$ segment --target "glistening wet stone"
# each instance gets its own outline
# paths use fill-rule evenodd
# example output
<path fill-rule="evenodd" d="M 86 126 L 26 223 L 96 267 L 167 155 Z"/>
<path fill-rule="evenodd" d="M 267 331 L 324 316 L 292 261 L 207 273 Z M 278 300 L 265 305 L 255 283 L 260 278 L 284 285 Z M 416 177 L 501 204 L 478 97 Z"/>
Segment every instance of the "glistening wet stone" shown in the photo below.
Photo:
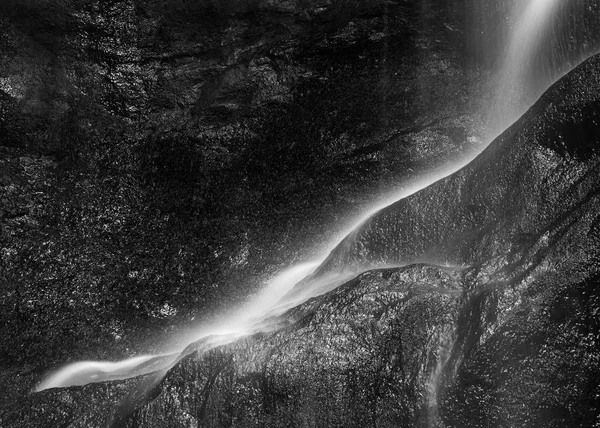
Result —
<path fill-rule="evenodd" d="M 276 332 L 259 334 L 207 352 L 193 352 L 177 364 L 146 396 L 134 389 L 133 396 L 147 397 L 133 402 L 128 412 L 121 412 L 122 396 L 143 379 L 51 390 L 33 396 L 1 417 L 13 426 L 43 426 L 47 420 L 60 420 L 69 426 L 106 425 L 137 427 L 208 426 L 476 426 L 593 426 L 600 416 L 597 379 L 600 374 L 600 326 L 596 318 L 599 311 L 600 221 L 599 156 L 593 152 L 584 159 L 569 152 L 581 143 L 565 134 L 564 151 L 555 151 L 543 137 L 562 120 L 576 122 L 586 129 L 594 129 L 594 109 L 600 95 L 600 56 L 591 58 L 553 86 L 536 105 L 466 168 L 377 214 L 335 250 L 322 272 L 349 262 L 367 265 L 398 262 L 405 253 L 417 262 L 403 267 L 369 270 L 334 290 L 308 301 L 283 315 L 284 327 Z M 467 202 L 486 209 L 473 209 Z M 404 215 L 411 210 L 420 216 Z"/>

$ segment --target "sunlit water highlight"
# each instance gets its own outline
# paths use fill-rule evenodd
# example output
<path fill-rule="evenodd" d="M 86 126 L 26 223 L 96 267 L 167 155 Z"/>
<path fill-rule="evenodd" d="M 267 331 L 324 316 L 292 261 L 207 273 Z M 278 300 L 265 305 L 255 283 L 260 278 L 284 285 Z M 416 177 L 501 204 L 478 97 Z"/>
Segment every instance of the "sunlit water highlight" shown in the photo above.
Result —
<path fill-rule="evenodd" d="M 344 238 L 374 214 L 398 200 L 413 194 L 462 168 L 477 156 L 479 152 L 474 152 L 459 161 L 430 172 L 419 179 L 404 185 L 385 197 L 373 202 L 371 208 L 352 221 L 344 231 L 332 239 L 325 253 L 316 261 L 295 265 L 283 271 L 265 285 L 264 289 L 247 304 L 224 317 L 227 321 L 204 326 L 192 333 L 184 334 L 181 340 L 181 347 L 169 354 L 140 356 L 119 362 L 87 361 L 71 364 L 51 374 L 36 387 L 35 392 L 51 388 L 72 386 L 104 381 L 124 379 L 170 368 L 183 356 L 195 350 L 204 351 L 227 344 L 260 331 L 268 331 L 278 326 L 268 322 L 285 311 L 311 298 L 331 290 L 359 273 L 351 270 L 335 273 L 311 282 L 311 286 L 297 292 L 291 292 L 295 285 L 304 280 L 321 264 L 331 250 L 337 246 Z M 503 68 L 493 111 L 496 117 L 489 134 L 495 135 L 524 111 L 525 106 L 515 107 L 515 98 L 520 96 L 519 91 L 526 83 L 526 75 L 531 64 L 530 58 L 540 46 L 547 23 L 551 19 L 559 0 L 530 0 L 525 7 L 511 41 Z"/>
<path fill-rule="evenodd" d="M 125 379 L 131 377 L 133 372 L 138 371 L 142 374 L 160 368 L 152 364 L 144 365 L 154 360 L 161 359 L 161 355 L 146 355 L 132 358 L 117 362 L 87 361 L 79 362 L 68 365 L 40 383 L 36 390 L 39 391 L 50 388 L 83 385 L 94 382 Z M 174 356 L 168 356 L 167 360 L 172 360 Z M 158 366 L 165 366 L 164 360 Z"/>
<path fill-rule="evenodd" d="M 264 289 L 247 304 L 225 317 L 227 321 L 201 327 L 196 332 L 185 335 L 181 340 L 181 347 L 166 355 L 148 355 L 132 358 L 118 362 L 98 361 L 86 361 L 70 364 L 58 370 L 47 377 L 35 388 L 36 392 L 51 388 L 72 386 L 111 380 L 120 380 L 168 368 L 178 361 L 189 345 L 198 341 L 202 341 L 201 348 L 205 351 L 231 342 L 245 336 L 261 331 L 269 331 L 269 325 L 261 322 L 268 316 L 273 316 L 278 314 L 288 306 L 278 308 L 277 304 L 286 293 L 297 283 L 311 273 L 319 263 L 315 262 L 295 265 L 281 272 L 266 285 Z"/>
<path fill-rule="evenodd" d="M 335 288 L 361 272 L 351 270 L 333 273 L 311 281 L 309 286 L 291 292 L 295 285 L 306 279 L 325 259 L 331 250 L 337 246 L 341 240 L 374 214 L 398 200 L 413 194 L 460 169 L 474 158 L 477 153 L 473 153 L 466 158 L 451 165 L 447 165 L 432 171 L 427 175 L 402 186 L 390 194 L 374 202 L 369 210 L 350 222 L 343 232 L 333 238 L 324 254 L 315 261 L 295 265 L 279 273 L 248 303 L 240 308 L 222 317 L 220 321 L 202 326 L 192 333 L 183 334 L 180 340 L 181 346 L 170 354 L 141 356 L 119 362 L 97 361 L 87 361 L 70 364 L 51 374 L 36 387 L 35 392 L 51 388 L 64 387 L 111 380 L 119 380 L 169 368 L 184 355 L 195 350 L 193 343 L 200 342 L 199 349 L 204 351 L 230 343 L 243 337 L 270 330 L 278 326 L 269 321 L 291 308 L 295 307 L 311 298 L 322 294 Z"/>
<path fill-rule="evenodd" d="M 513 14 L 518 18 L 511 36 L 499 74 L 499 81 L 488 117 L 489 134 L 487 139 L 491 141 L 523 114 L 540 95 L 551 86 L 558 76 L 553 75 L 546 77 L 535 68 L 536 53 L 546 46 L 551 41 L 547 36 L 555 18 L 561 0 L 531 0 L 523 2 L 517 2 Z"/>

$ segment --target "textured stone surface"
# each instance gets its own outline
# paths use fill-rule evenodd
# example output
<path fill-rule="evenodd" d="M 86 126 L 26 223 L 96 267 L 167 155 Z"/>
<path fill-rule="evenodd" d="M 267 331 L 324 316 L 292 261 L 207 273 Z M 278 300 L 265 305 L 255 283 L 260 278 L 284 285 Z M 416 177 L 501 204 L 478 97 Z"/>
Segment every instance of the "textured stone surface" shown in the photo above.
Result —
<path fill-rule="evenodd" d="M 368 272 L 332 292 L 308 302 L 286 314 L 295 322 L 288 330 L 239 342 L 207 355 L 193 356 L 170 371 L 162 384 L 160 395 L 132 416 L 129 426 L 152 426 L 169 414 L 172 419 L 163 426 L 280 425 L 305 426 L 596 426 L 600 421 L 597 377 L 600 371 L 600 341 L 598 278 L 600 247 L 598 200 L 600 125 L 596 117 L 600 100 L 600 59 L 597 55 L 560 81 L 519 121 L 465 169 L 378 214 L 340 245 L 321 269 L 331 269 L 344 253 L 343 263 L 407 263 L 432 253 L 463 266 L 459 268 L 419 265 Z M 464 211 L 476 200 L 487 212 L 477 217 L 478 209 Z M 250 373 L 260 377 L 253 389 L 247 380 Z M 189 379 L 198 379 L 201 386 L 195 389 Z M 419 225 L 429 225 L 425 235 Z"/>
<path fill-rule="evenodd" d="M 331 254 L 319 271 L 324 272 L 349 265 L 365 267 L 427 261 L 460 265 L 468 265 L 508 254 L 531 256 L 532 251 L 543 251 L 540 242 L 553 242 L 560 239 L 573 222 L 594 207 L 596 193 L 599 128 L 597 89 L 600 81 L 596 72 L 598 59 L 594 57 L 557 83 L 515 124 L 505 132 L 469 165 L 457 173 L 436 183 L 423 191 L 397 202 L 374 215 L 343 241 Z"/>
<path fill-rule="evenodd" d="M 187 427 L 192 426 L 400 426 L 476 427 L 597 426 L 600 422 L 600 403 L 597 379 L 600 374 L 600 297 L 598 291 L 600 244 L 598 178 L 600 124 L 596 119 L 600 98 L 600 56 L 593 57 L 560 81 L 522 118 L 466 168 L 375 215 L 334 250 L 319 274 L 348 262 L 366 267 L 379 263 L 409 265 L 370 270 L 334 290 L 310 300 L 284 314 L 282 328 L 276 332 L 258 334 L 206 352 L 191 352 L 161 378 L 97 384 L 35 394 L 2 416 L 3 423 L 10 426 L 43 426 L 49 420 L 68 426 Z M 438 264 L 413 263 L 427 258 Z"/>
<path fill-rule="evenodd" d="M 465 34 L 456 16 L 411 2 L 351 1 L 227 2 L 205 1 L 39 1 L 7 0 L 0 3 L 0 251 L 0 311 L 7 321 L 0 326 L 0 392 L 3 405 L 27 392 L 50 369 L 66 362 L 90 359 L 115 359 L 169 348 L 175 330 L 239 303 L 274 273 L 293 262 L 313 259 L 374 199 L 426 171 L 480 147 L 479 98 L 488 92 L 480 81 L 482 69 L 466 66 L 462 53 Z"/>

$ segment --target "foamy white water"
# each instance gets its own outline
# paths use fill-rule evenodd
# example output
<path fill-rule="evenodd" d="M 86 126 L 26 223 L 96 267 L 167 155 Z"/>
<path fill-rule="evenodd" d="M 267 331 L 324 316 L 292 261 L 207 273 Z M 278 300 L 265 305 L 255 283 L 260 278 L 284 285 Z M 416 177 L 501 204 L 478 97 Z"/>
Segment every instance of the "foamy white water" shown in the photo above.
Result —
<path fill-rule="evenodd" d="M 371 207 L 349 222 L 349 225 L 339 234 L 334 237 L 327 246 L 327 253 L 334 249 L 343 239 L 368 219 L 376 213 L 396 202 L 411 195 L 456 172 L 461 169 L 469 163 L 486 147 L 483 143 L 479 151 L 470 153 L 458 161 L 450 163 L 430 171 L 417 179 L 400 185 L 398 189 L 372 202 Z M 321 259 L 325 259 L 326 253 Z"/>
<path fill-rule="evenodd" d="M 209 336 L 216 335 L 242 337 L 267 328 L 265 325 L 260 325 L 261 321 L 268 317 L 278 315 L 285 309 L 279 306 L 280 299 L 285 295 L 300 281 L 312 273 L 321 261 L 315 261 L 291 266 L 278 274 L 266 284 L 264 288 L 240 308 L 222 317 L 218 322 L 200 327 L 197 331 L 184 335 L 181 340 L 183 346 Z"/>
<path fill-rule="evenodd" d="M 181 340 L 181 345 L 169 355 L 147 355 L 133 358 L 118 362 L 98 361 L 86 361 L 68 365 L 51 374 L 36 387 L 35 392 L 51 388 L 71 386 L 103 381 L 124 379 L 167 368 L 176 362 L 180 352 L 190 344 L 204 339 L 204 350 L 227 344 L 246 336 L 269 329 L 269 324 L 260 323 L 266 319 L 279 315 L 286 310 L 294 307 L 313 297 L 320 295 L 338 286 L 359 273 L 351 270 L 332 274 L 311 283 L 309 287 L 299 292 L 289 293 L 295 285 L 308 277 L 325 259 L 330 251 L 349 233 L 378 211 L 387 206 L 422 189 L 460 169 L 472 159 L 474 155 L 459 162 L 434 171 L 418 180 L 401 187 L 395 192 L 373 203 L 370 209 L 351 222 L 349 227 L 342 233 L 332 239 L 327 251 L 318 260 L 294 265 L 282 271 L 266 284 L 264 288 L 245 305 L 225 316 L 213 324 L 207 324 L 190 333 L 184 334 Z M 154 364 L 143 364 L 155 359 Z"/>

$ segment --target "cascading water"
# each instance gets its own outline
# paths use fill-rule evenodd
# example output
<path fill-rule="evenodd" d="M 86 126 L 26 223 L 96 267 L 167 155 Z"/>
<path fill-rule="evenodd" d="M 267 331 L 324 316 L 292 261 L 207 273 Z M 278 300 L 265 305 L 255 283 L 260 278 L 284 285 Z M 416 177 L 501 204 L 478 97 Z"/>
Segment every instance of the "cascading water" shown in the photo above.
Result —
<path fill-rule="evenodd" d="M 183 336 L 180 349 L 164 355 L 144 355 L 118 362 L 98 361 L 87 361 L 70 364 L 49 375 L 35 388 L 36 392 L 51 388 L 65 387 L 103 381 L 124 379 L 164 369 L 170 367 L 189 351 L 188 345 L 202 340 L 202 350 L 206 351 L 212 348 L 226 344 L 245 336 L 275 328 L 268 320 L 288 309 L 298 305 L 312 297 L 322 294 L 334 288 L 359 273 L 355 271 L 339 272 L 308 283 L 311 285 L 298 292 L 291 293 L 294 286 L 309 277 L 325 258 L 326 254 L 317 261 L 295 265 L 281 272 L 265 285 L 264 289 L 246 305 L 221 318 L 227 321 L 205 326 Z M 425 178 L 403 186 L 399 191 L 373 204 L 373 208 L 352 223 L 346 231 L 333 239 L 331 244 L 327 247 L 330 251 L 348 234 L 374 213 L 397 200 L 413 194 L 461 168 L 462 164 L 449 166 L 433 172 Z"/>
<path fill-rule="evenodd" d="M 531 0 L 517 4 L 513 13 L 516 18 L 514 30 L 511 35 L 499 73 L 499 82 L 488 115 L 487 139 L 488 144 L 517 119 L 535 102 L 540 95 L 552 85 L 557 78 L 556 73 L 551 73 L 547 78 L 541 73 L 537 73 L 534 66 L 536 54 L 550 41 L 547 36 L 559 8 L 560 0 Z M 444 332 L 444 337 L 437 350 L 437 362 L 427 382 L 428 406 L 428 426 L 433 427 L 441 426 L 437 422 L 439 409 L 438 396 L 441 386 L 441 377 L 443 373 L 443 368 L 447 361 L 454 341 L 453 332 Z M 534 79 L 543 79 L 539 81 L 533 83 Z"/>
<path fill-rule="evenodd" d="M 204 350 L 231 342 L 243 336 L 268 329 L 266 325 L 257 325 L 265 316 L 276 313 L 276 306 L 279 300 L 297 283 L 312 272 L 319 263 L 306 263 L 293 266 L 283 271 L 267 284 L 263 290 L 247 305 L 225 317 L 227 322 L 206 326 L 191 334 L 186 335 L 182 342 L 184 347 L 191 343 L 204 339 Z M 179 349 L 170 354 L 164 355 L 148 355 L 140 356 L 118 362 L 98 361 L 87 361 L 70 364 L 56 371 L 41 382 L 34 390 L 39 391 L 50 388 L 65 387 L 109 380 L 119 380 L 148 373 L 169 367 L 177 361 L 183 349 Z"/>
<path fill-rule="evenodd" d="M 517 18 L 514 29 L 511 34 L 502 65 L 498 74 L 499 79 L 488 117 L 488 141 L 491 141 L 525 112 L 542 93 L 555 81 L 557 76 L 551 71 L 548 76 L 536 69 L 536 55 L 542 50 L 548 50 L 546 45 L 550 43 L 548 36 L 560 4 L 560 0 L 531 0 L 515 4 L 513 15 Z"/>
<path fill-rule="evenodd" d="M 247 305 L 225 317 L 228 321 L 224 324 L 208 326 L 185 336 L 181 349 L 167 355 L 149 355 L 136 357 L 119 362 L 81 362 L 69 365 L 53 373 L 37 386 L 36 391 L 57 387 L 64 387 L 108 380 L 122 379 L 167 369 L 176 363 L 189 344 L 200 341 L 204 351 L 233 341 L 241 337 L 276 327 L 267 321 L 288 308 L 295 306 L 310 298 L 327 292 L 358 272 L 350 270 L 315 281 L 305 281 L 309 286 L 299 291 L 293 287 L 305 279 L 320 265 L 320 261 L 293 266 L 278 275 L 266 285 L 263 291 Z M 489 135 L 494 134 L 520 114 L 533 99 L 523 97 L 523 89 L 532 77 L 532 58 L 544 40 L 544 35 L 556 11 L 560 0 L 530 0 L 523 9 L 518 8 L 520 15 L 507 52 L 500 76 L 500 81 L 490 115 L 493 119 Z M 382 200 L 375 202 L 370 210 L 354 222 L 345 234 L 350 233 L 366 219 L 384 207 L 421 189 L 458 170 L 473 159 L 474 155 L 458 163 L 430 173 L 420 180 L 404 186 L 398 191 Z M 344 236 L 337 236 L 327 249 L 332 250 Z M 547 88 L 552 82 L 548 81 L 542 86 Z M 437 383 L 438 373 L 432 381 Z M 433 385 L 433 391 L 438 387 Z"/>

